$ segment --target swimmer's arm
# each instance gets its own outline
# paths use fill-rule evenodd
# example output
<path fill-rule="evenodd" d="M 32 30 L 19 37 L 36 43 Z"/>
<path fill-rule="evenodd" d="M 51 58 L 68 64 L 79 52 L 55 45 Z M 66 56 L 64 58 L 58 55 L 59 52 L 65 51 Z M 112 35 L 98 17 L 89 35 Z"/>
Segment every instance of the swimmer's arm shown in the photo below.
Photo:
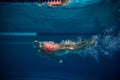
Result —
<path fill-rule="evenodd" d="M 39 56 L 42 57 L 52 60 L 53 60 L 57 62 L 62 63 L 64 61 L 62 59 L 57 56 L 53 55 L 54 54 L 47 55 L 39 50 L 38 53 Z"/>
<path fill-rule="evenodd" d="M 41 57 L 47 58 L 46 57 L 48 56 L 46 55 L 42 52 L 40 51 L 42 50 L 37 50 L 37 54 Z"/>

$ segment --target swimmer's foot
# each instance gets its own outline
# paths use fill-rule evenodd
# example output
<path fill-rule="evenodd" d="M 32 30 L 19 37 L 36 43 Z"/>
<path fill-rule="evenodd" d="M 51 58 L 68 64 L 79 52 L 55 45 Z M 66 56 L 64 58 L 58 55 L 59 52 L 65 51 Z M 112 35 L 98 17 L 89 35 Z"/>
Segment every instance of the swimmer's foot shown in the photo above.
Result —
<path fill-rule="evenodd" d="M 94 46 L 98 45 L 97 44 L 96 37 L 93 37 L 91 41 L 89 43 Z"/>

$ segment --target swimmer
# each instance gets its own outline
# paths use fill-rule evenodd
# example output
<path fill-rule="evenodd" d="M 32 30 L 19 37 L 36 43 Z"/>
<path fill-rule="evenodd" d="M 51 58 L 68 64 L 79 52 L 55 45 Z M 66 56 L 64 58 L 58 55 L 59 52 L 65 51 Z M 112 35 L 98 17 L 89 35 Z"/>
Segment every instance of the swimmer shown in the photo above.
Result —
<path fill-rule="evenodd" d="M 84 41 L 77 42 L 74 42 L 70 40 L 62 41 L 60 43 L 56 43 L 52 41 L 44 42 L 45 41 L 41 42 L 38 42 L 40 41 L 36 40 L 33 42 L 33 46 L 37 51 L 39 55 L 48 59 L 51 59 L 60 63 L 64 62 L 63 61 L 60 57 L 60 56 L 70 53 L 74 53 L 76 51 L 82 50 L 96 45 L 96 38 L 92 38 Z M 68 53 L 66 53 L 67 50 Z"/>
<path fill-rule="evenodd" d="M 45 3 L 48 3 L 46 4 L 50 7 L 59 6 L 63 6 L 67 5 L 70 1 L 71 0 L 48 0 L 48 2 L 43 2 L 39 3 L 39 6 L 41 6 Z"/>

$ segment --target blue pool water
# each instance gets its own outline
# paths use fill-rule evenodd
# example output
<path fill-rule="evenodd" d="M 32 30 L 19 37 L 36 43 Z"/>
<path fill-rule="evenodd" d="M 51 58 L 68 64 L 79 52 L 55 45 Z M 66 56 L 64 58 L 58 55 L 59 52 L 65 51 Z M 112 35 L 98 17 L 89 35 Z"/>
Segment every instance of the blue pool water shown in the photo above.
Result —
<path fill-rule="evenodd" d="M 72 0 L 72 2 L 66 6 L 62 7 L 55 7 L 53 8 L 46 5 L 40 6 L 36 3 L 0 3 L 0 74 L 1 80 L 119 80 L 120 68 L 120 41 L 120 0 Z M 42 58 L 36 54 L 36 50 L 33 48 L 32 43 L 35 39 L 42 41 L 52 41 L 59 42 L 62 40 L 67 40 L 78 41 L 85 40 L 92 37 L 96 37 L 96 41 L 97 45 L 94 47 L 83 50 L 75 53 L 74 55 L 70 54 L 62 56 L 61 57 L 64 61 L 62 64 L 49 60 Z M 57 33 L 52 35 L 48 34 L 39 34 L 42 33 L 48 33 L 46 32 L 53 33 Z M 69 35 L 59 35 L 59 33 L 68 33 Z M 77 35 L 70 35 L 75 33 Z"/>

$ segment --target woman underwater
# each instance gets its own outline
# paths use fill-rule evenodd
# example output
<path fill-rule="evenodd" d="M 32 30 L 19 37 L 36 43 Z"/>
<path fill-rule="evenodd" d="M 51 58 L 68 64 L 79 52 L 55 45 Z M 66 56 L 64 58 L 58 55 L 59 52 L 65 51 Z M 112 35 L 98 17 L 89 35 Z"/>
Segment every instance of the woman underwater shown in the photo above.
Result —
<path fill-rule="evenodd" d="M 36 40 L 33 42 L 33 46 L 37 51 L 39 55 L 48 59 L 51 59 L 60 63 L 64 62 L 63 61 L 60 57 L 60 56 L 71 53 L 75 53 L 74 52 L 82 50 L 96 45 L 96 38 L 91 38 L 89 39 L 84 41 L 76 42 L 75 42 L 68 40 L 59 42 L 61 43 L 56 43 L 52 41 L 44 42 L 45 41 L 41 42 L 38 42 L 40 41 Z"/>

